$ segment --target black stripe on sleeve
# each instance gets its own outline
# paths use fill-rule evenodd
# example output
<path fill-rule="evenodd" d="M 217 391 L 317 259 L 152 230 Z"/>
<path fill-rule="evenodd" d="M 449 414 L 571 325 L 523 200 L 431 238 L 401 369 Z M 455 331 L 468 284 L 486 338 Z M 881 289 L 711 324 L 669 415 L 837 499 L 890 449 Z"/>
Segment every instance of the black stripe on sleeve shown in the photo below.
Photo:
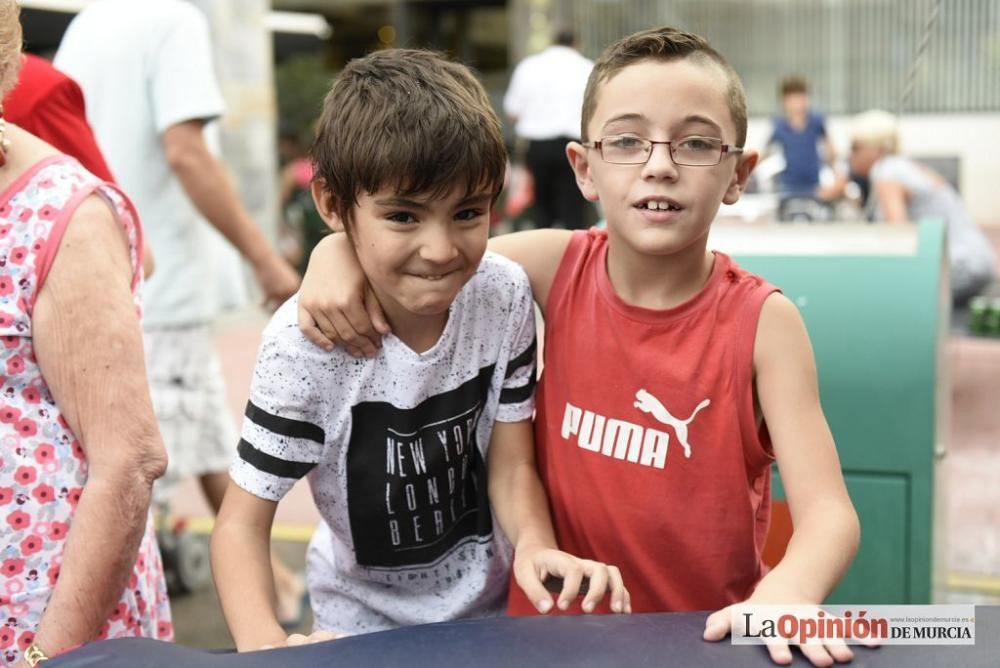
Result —
<path fill-rule="evenodd" d="M 325 431 L 317 425 L 304 421 L 300 421 L 271 414 L 248 401 L 244 415 L 251 421 L 261 427 L 276 434 L 288 437 L 310 440 L 322 445 L 325 444 Z"/>
<path fill-rule="evenodd" d="M 288 461 L 273 456 L 258 449 L 244 439 L 240 439 L 238 446 L 238 455 L 245 461 L 260 471 L 279 477 L 286 478 L 299 479 L 303 477 L 317 465 L 315 463 Z"/>
<path fill-rule="evenodd" d="M 512 375 L 525 366 L 534 362 L 534 358 L 538 340 L 533 338 L 530 346 L 521 353 L 509 361 L 505 375 L 505 379 L 509 379 Z"/>
<path fill-rule="evenodd" d="M 506 388 L 501 391 L 499 401 L 502 404 L 517 404 L 525 401 L 532 396 L 536 382 L 534 377 L 532 376 L 526 385 L 512 388 Z"/>

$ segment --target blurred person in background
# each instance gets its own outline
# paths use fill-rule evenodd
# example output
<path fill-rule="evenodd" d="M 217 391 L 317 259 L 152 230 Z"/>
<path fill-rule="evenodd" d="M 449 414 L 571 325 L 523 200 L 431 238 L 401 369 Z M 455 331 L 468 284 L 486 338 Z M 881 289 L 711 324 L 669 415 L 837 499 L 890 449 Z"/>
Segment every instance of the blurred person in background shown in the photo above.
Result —
<path fill-rule="evenodd" d="M 536 227 L 560 226 L 569 229 L 585 228 L 586 203 L 580 193 L 566 157 L 567 142 L 579 140 L 582 102 L 588 78 L 594 63 L 577 52 L 575 34 L 564 29 L 555 35 L 554 44 L 537 54 L 526 58 L 515 68 L 503 102 L 504 110 L 514 124 L 517 136 L 527 141 L 526 165 L 533 178 L 535 203 L 537 214 Z"/>
<path fill-rule="evenodd" d="M 32 54 L 24 54 L 16 86 L 4 97 L 3 104 L 6 119 L 53 146 L 57 150 L 75 158 L 89 171 L 103 181 L 111 183 L 115 181 L 99 147 L 87 119 L 83 94 L 76 82 L 50 64 L 47 60 Z M 146 246 L 143 250 L 143 275 L 148 279 L 153 269 L 153 255 Z"/>
<path fill-rule="evenodd" d="M 242 205 L 222 163 L 211 152 L 203 134 L 204 125 L 223 114 L 223 99 L 215 77 L 207 18 L 194 5 L 178 0 L 136 3 L 130 0 L 104 0 L 89 5 L 70 23 L 53 63 L 78 82 L 86 98 L 88 118 L 111 168 L 135 202 L 157 256 L 158 270 L 148 283 L 144 324 L 146 351 L 153 402 L 170 461 L 159 495 L 183 477 L 195 474 L 214 512 L 218 512 L 228 481 L 227 470 L 239 439 L 228 406 L 222 372 L 211 328 L 220 306 L 209 288 L 218 280 L 207 223 L 215 227 L 249 262 L 269 304 L 278 305 L 298 290 L 299 276 L 276 251 Z M 275 581 L 281 621 L 293 624 L 299 620 L 304 582 L 275 558 Z"/>
<path fill-rule="evenodd" d="M 953 301 L 961 306 L 995 279 L 996 258 L 989 240 L 970 217 L 957 191 L 942 177 L 927 166 L 898 154 L 899 146 L 898 127 L 896 117 L 886 111 L 873 110 L 858 115 L 852 123 L 850 160 L 851 172 L 870 181 L 869 207 L 877 211 L 876 218 L 892 223 L 918 222 L 923 219 L 936 218 L 945 221 L 947 226 L 950 269 L 950 281 Z"/>
<path fill-rule="evenodd" d="M 122 192 L 31 134 L 0 118 L 0 330 L 4 344 L 0 349 L 0 465 L 0 566 L 4 584 L 0 599 L 0 666 L 32 666 L 90 640 L 132 636 L 172 639 L 173 631 L 160 557 L 149 513 L 152 484 L 166 467 L 166 457 L 153 412 L 145 375 L 138 303 L 141 284 L 142 233 L 134 209 Z M 21 33 L 15 1 L 0 0 L 0 97 L 5 97 L 15 83 L 21 62 Z"/>
<path fill-rule="evenodd" d="M 279 197 L 285 242 L 282 249 L 285 256 L 301 274 L 305 271 L 312 249 L 330 231 L 317 210 L 311 194 L 311 184 L 313 177 L 313 164 L 297 131 L 285 128 L 279 138 L 279 155 L 281 162 L 279 177 Z"/>
<path fill-rule="evenodd" d="M 833 166 L 836 155 L 826 129 L 825 118 L 810 106 L 808 83 L 802 76 L 792 75 L 784 78 L 780 85 L 782 115 L 776 118 L 766 152 L 782 152 L 786 166 L 778 176 L 778 190 L 783 201 L 795 198 L 817 198 L 817 190 L 820 183 L 820 172 L 824 162 Z"/>
<path fill-rule="evenodd" d="M 6 119 L 45 141 L 61 152 L 74 157 L 89 171 L 103 181 L 114 182 L 114 178 L 98 146 L 92 130 L 87 121 L 83 93 L 75 82 L 44 59 L 32 54 L 24 54 L 16 86 L 3 98 Z"/>

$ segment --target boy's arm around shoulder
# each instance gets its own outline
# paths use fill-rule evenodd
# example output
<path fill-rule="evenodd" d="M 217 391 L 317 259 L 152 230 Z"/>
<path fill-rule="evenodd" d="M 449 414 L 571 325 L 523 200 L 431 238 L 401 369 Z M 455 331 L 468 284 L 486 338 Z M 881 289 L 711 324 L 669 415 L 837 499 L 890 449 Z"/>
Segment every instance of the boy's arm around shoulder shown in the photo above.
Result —
<path fill-rule="evenodd" d="M 568 245 L 572 234 L 570 230 L 550 229 L 540 229 L 502 235 L 491 238 L 489 242 L 489 249 L 515 262 L 523 267 L 528 277 L 534 298 L 544 313 L 551 286 Z"/>
<path fill-rule="evenodd" d="M 313 249 L 299 295 L 298 308 L 298 324 L 304 335 L 317 346 L 331 351 L 335 345 L 342 345 L 351 355 L 372 357 L 376 354 L 382 337 L 390 331 L 387 321 L 368 284 L 346 235 L 340 233 L 327 236 Z M 498 236 L 490 240 L 489 249 L 521 265 L 527 273 L 535 299 L 544 311 L 550 288 L 571 235 L 570 231 L 545 229 L 528 231 Z"/>
<path fill-rule="evenodd" d="M 859 543 L 860 532 L 858 519 L 846 489 L 835 444 L 820 403 L 815 359 L 806 328 L 795 306 L 785 296 L 776 293 L 765 301 L 760 315 L 755 342 L 753 360 L 756 392 L 769 433 L 792 517 L 794 532 L 784 558 L 761 582 L 755 594 L 768 595 L 771 589 L 776 597 L 792 596 L 795 600 L 774 602 L 821 603 L 841 579 L 854 557 Z"/>

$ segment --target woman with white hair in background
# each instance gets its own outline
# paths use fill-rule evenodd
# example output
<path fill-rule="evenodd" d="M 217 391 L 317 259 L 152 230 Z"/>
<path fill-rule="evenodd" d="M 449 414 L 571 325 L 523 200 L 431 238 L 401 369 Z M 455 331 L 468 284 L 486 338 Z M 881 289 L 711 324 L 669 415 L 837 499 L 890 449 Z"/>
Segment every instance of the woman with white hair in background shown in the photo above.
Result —
<path fill-rule="evenodd" d="M 950 278 L 953 301 L 961 306 L 994 280 L 996 258 L 989 241 L 983 232 L 971 219 L 957 191 L 941 176 L 925 165 L 897 154 L 899 143 L 896 118 L 888 112 L 873 110 L 858 115 L 852 122 L 850 164 L 853 173 L 870 180 L 870 204 L 874 204 L 878 213 L 877 218 L 893 223 L 935 218 L 943 220 L 947 225 L 950 266 Z"/>
<path fill-rule="evenodd" d="M 153 413 L 145 372 L 138 308 L 142 255 L 141 228 L 126 196 L 31 134 L 4 122 L 0 114 L 0 485 L 0 666 L 36 666 L 50 657 L 96 638 L 138 636 L 173 639 L 161 562 L 149 516 L 150 488 L 166 466 L 166 456 Z M 21 32 L 15 0 L 0 0 L 0 100 L 13 87 L 21 62 Z"/>

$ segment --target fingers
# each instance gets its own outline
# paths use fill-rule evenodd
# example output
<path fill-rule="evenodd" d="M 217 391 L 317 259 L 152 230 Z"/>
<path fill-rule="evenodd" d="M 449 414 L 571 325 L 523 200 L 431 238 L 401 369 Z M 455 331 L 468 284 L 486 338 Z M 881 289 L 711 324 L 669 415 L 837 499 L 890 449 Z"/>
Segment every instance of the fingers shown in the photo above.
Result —
<path fill-rule="evenodd" d="M 775 640 L 767 642 L 767 648 L 773 662 L 779 665 L 790 665 L 793 659 L 790 647 L 784 640 Z M 803 650 L 806 648 L 803 645 Z"/>
<path fill-rule="evenodd" d="M 557 602 L 558 607 L 563 611 L 567 610 L 580 592 L 582 582 L 584 574 L 583 567 L 578 563 L 572 562 L 566 566 L 562 574 L 563 580 L 563 586 Z"/>
<path fill-rule="evenodd" d="M 374 343 L 366 337 L 358 333 L 343 311 L 333 310 L 327 314 L 331 327 L 336 333 L 337 338 L 347 351 L 355 356 L 374 357 L 377 351 Z M 356 350 L 360 355 L 355 354 Z"/>
<path fill-rule="evenodd" d="M 541 550 L 522 560 L 515 559 L 514 569 L 516 582 L 541 613 L 547 613 L 552 607 L 551 592 L 558 592 L 557 605 L 560 610 L 568 610 L 577 597 L 583 597 L 580 604 L 581 610 L 585 613 L 593 612 L 607 594 L 611 610 L 616 613 L 631 612 L 631 600 L 619 569 L 596 561 L 580 559 L 559 550 Z"/>
<path fill-rule="evenodd" d="M 834 665 L 834 660 L 824 645 L 820 644 L 803 644 L 799 646 L 802 652 L 811 663 L 815 666 L 824 668 Z"/>
<path fill-rule="evenodd" d="M 826 640 L 823 644 L 802 644 L 798 645 L 803 654 L 813 666 L 824 668 L 832 666 L 836 663 L 847 663 L 853 660 L 854 654 L 842 639 Z M 781 665 L 791 664 L 792 656 L 791 649 L 786 643 L 776 642 L 768 645 L 768 650 L 774 662 Z"/>
<path fill-rule="evenodd" d="M 362 350 L 365 357 L 375 357 L 381 342 L 381 336 L 374 328 L 366 309 L 362 308 L 359 314 L 348 309 L 343 312 L 343 316 L 347 323 L 342 337 L 346 344 L 354 346 Z M 349 337 L 352 332 L 356 339 Z"/>
<path fill-rule="evenodd" d="M 355 357 L 375 357 L 381 344 L 381 337 L 390 331 L 386 319 L 373 293 L 367 301 L 341 307 L 330 301 L 311 302 L 304 298 L 300 299 L 297 314 L 299 328 L 311 342 L 329 351 L 338 345 Z"/>
<path fill-rule="evenodd" d="M 303 308 L 300 304 L 297 310 L 298 324 L 300 329 L 305 337 L 315 345 L 331 352 L 335 346 L 335 341 L 326 335 L 319 326 L 311 313 Z"/>
<path fill-rule="evenodd" d="M 592 612 L 603 597 L 608 589 L 609 581 L 609 567 L 603 564 L 596 562 L 588 561 L 584 563 L 584 573 L 589 579 L 589 587 L 586 595 L 583 600 L 581 607 L 584 612 L 588 613 Z"/>
<path fill-rule="evenodd" d="M 526 596 L 541 614 L 546 614 L 552 609 L 553 603 L 551 593 L 544 587 L 543 580 L 546 574 L 537 572 L 531 562 L 515 565 L 515 580 Z"/>
<path fill-rule="evenodd" d="M 368 316 L 373 326 L 377 333 L 383 336 L 389 334 L 391 330 L 386 317 L 377 298 L 371 288 L 369 283 L 367 286 L 365 303 Z"/>
<path fill-rule="evenodd" d="M 290 647 L 329 641 L 346 637 L 351 634 L 340 632 L 324 630 L 318 630 L 307 636 L 296 633 L 288 636 L 286 642 L 286 646 Z M 266 646 L 261 649 L 269 648 L 273 648 L 273 646 Z"/>
<path fill-rule="evenodd" d="M 703 638 L 708 641 L 719 641 L 725 638 L 730 631 L 731 627 L 731 607 L 727 607 L 713 613 L 707 618 Z"/>
<path fill-rule="evenodd" d="M 825 642 L 827 650 L 834 660 L 838 662 L 844 663 L 852 661 L 854 657 L 853 652 L 842 639 L 836 638 L 829 639 Z"/>
<path fill-rule="evenodd" d="M 628 596 L 620 570 L 616 566 L 608 565 L 607 569 L 610 605 L 612 611 L 616 613 L 620 613 L 631 612 L 625 608 Z M 590 587 L 593 588 L 593 582 Z"/>
<path fill-rule="evenodd" d="M 854 657 L 853 652 L 842 639 L 826 639 L 823 644 L 815 643 L 796 644 L 813 666 L 821 668 L 828 668 L 838 662 L 845 663 L 852 661 Z M 773 662 L 779 665 L 788 665 L 792 663 L 792 648 L 785 640 L 776 639 L 767 642 L 767 648 Z"/>

